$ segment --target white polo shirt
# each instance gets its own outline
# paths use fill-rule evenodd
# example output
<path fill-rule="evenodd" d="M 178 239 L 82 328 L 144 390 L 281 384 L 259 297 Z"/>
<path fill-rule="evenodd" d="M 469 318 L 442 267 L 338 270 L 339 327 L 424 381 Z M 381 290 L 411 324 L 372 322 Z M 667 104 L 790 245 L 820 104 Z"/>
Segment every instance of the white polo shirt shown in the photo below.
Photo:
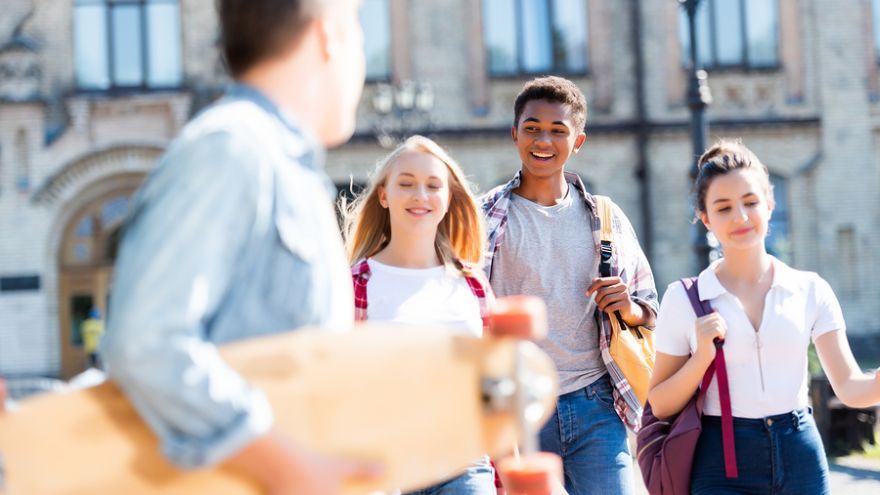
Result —
<path fill-rule="evenodd" d="M 829 284 L 815 273 L 795 270 L 773 257 L 774 279 L 766 297 L 761 327 L 755 331 L 739 300 L 722 286 L 714 272 L 721 259 L 708 267 L 699 275 L 699 298 L 710 301 L 712 306 L 724 319 L 728 328 L 724 349 L 727 366 L 733 417 L 761 418 L 806 407 L 808 403 L 807 351 L 810 340 L 833 330 L 846 330 L 841 308 Z M 674 356 L 686 356 L 696 352 L 695 315 L 682 284 L 677 281 L 668 286 L 661 303 L 656 323 L 655 335 L 657 351 Z M 720 416 L 721 412 L 717 389 L 717 380 L 713 380 L 709 388 L 704 409 L 705 414 Z"/>

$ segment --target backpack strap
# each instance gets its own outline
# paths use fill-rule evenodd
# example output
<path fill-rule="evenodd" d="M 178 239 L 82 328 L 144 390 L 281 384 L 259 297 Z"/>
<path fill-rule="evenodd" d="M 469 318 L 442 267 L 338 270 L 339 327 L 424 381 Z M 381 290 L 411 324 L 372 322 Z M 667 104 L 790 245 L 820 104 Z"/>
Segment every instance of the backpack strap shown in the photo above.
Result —
<path fill-rule="evenodd" d="M 702 408 L 706 393 L 714 374 L 718 381 L 719 400 L 721 408 L 722 438 L 726 478 L 738 478 L 738 472 L 736 462 L 733 420 L 729 390 L 729 385 L 723 346 L 724 341 L 720 339 L 715 339 L 716 353 L 715 358 L 706 371 L 702 380 L 697 401 L 697 410 L 702 416 Z M 689 277 L 680 280 L 685 289 L 692 307 L 698 318 L 709 314 L 714 311 L 709 302 L 699 300 L 698 277 Z"/>
<path fill-rule="evenodd" d="M 351 270 L 353 283 L 354 297 L 354 317 L 355 321 L 363 321 L 367 320 L 367 308 L 368 304 L 367 293 L 367 283 L 371 275 L 371 272 L 366 257 L 352 266 Z"/>
<path fill-rule="evenodd" d="M 611 276 L 611 260 L 613 252 L 612 246 L 613 242 L 612 216 L 611 211 L 610 199 L 605 196 L 594 195 L 597 207 L 597 214 L 600 224 L 600 252 L 599 275 L 603 277 L 607 277 Z"/>

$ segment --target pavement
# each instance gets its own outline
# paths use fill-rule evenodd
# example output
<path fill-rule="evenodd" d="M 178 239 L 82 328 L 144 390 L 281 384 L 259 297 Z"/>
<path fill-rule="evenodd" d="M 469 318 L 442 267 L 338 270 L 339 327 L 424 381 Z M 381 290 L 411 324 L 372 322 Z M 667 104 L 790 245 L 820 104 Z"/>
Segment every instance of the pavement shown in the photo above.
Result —
<path fill-rule="evenodd" d="M 870 459 L 862 456 L 854 455 L 846 457 L 830 458 L 829 463 L 831 494 L 836 495 L 880 495 L 880 459 Z M 647 491 L 641 480 L 641 475 L 638 471 L 638 466 L 634 458 L 635 478 L 635 495 L 647 495 Z"/>
<path fill-rule="evenodd" d="M 835 495 L 880 495 L 880 459 L 867 459 L 856 456 L 829 459 L 831 493 Z M 647 491 L 642 483 L 640 474 L 636 471 L 636 486 L 635 495 L 647 495 Z"/>
<path fill-rule="evenodd" d="M 880 459 L 869 459 L 857 456 L 829 459 L 829 464 L 832 494 L 853 495 L 880 495 Z"/>

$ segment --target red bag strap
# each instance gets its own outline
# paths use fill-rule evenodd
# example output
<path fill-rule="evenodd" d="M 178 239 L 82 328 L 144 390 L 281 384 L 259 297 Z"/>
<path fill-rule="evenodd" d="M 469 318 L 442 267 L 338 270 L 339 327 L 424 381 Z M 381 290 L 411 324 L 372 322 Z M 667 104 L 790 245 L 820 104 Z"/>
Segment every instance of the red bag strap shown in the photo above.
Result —
<path fill-rule="evenodd" d="M 720 339 L 715 339 L 716 353 L 715 358 L 706 371 L 701 384 L 697 401 L 697 410 L 702 416 L 702 408 L 705 395 L 713 376 L 717 376 L 721 411 L 722 433 L 722 440 L 724 455 L 726 478 L 738 478 L 738 471 L 736 463 L 733 420 L 729 390 L 729 384 L 723 347 L 724 342 Z M 700 300 L 698 289 L 698 279 L 694 277 L 681 279 L 681 280 L 693 308 L 698 318 L 707 315 L 714 311 L 709 302 Z"/>

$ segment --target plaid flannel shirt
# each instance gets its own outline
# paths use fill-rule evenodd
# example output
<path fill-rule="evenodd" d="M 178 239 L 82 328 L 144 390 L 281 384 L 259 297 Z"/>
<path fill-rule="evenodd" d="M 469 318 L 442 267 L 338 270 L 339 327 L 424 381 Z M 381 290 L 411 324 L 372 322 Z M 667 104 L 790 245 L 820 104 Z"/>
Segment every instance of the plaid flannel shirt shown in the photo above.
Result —
<path fill-rule="evenodd" d="M 631 298 L 656 314 L 658 310 L 658 297 L 650 267 L 629 221 L 619 207 L 612 205 L 612 227 L 614 236 L 611 272 L 612 276 L 618 276 L 629 286 Z M 626 425 L 635 431 L 639 430 L 642 406 L 622 373 L 611 357 L 609 344 L 612 330 L 609 315 L 596 309 L 596 315 L 599 331 L 599 343 L 601 356 L 614 386 L 614 403 L 616 412 Z M 488 238 L 488 250 L 485 257 L 485 270 L 487 277 L 491 280 L 494 255 L 503 243 L 512 193 L 521 183 L 521 170 L 512 180 L 491 190 L 481 197 L 481 205 L 487 228 Z M 593 266 L 588 268 L 594 276 L 598 276 L 600 234 L 601 226 L 596 211 L 596 202 L 576 174 L 565 172 L 565 180 L 575 188 L 586 203 L 592 218 L 590 227 L 594 238 L 595 252 Z"/>

